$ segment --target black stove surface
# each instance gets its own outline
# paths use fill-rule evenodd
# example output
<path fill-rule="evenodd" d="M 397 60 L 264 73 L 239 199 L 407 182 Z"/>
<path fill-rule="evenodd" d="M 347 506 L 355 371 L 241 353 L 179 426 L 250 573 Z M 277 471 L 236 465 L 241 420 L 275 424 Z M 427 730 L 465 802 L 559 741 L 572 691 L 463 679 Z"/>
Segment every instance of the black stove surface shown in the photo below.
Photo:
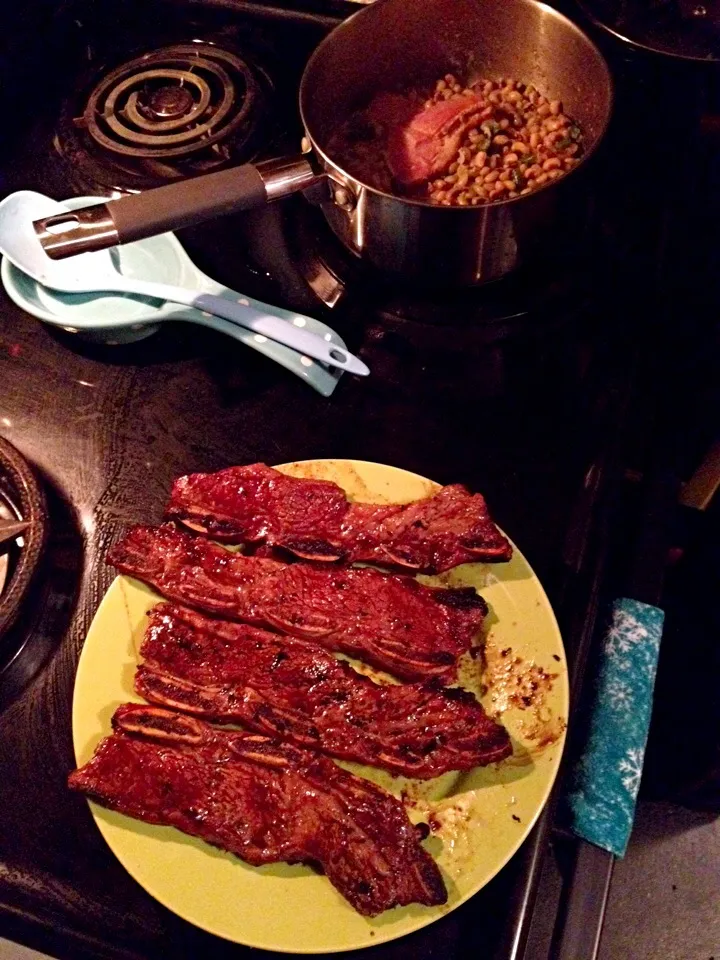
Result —
<path fill-rule="evenodd" d="M 720 60 L 720 10 L 715 0 L 704 3 L 697 0 L 582 0 L 584 8 L 598 25 L 612 32 L 619 38 L 642 49 L 668 56 L 707 62 Z"/>
<path fill-rule="evenodd" d="M 316 316 L 333 326 L 372 369 L 367 380 L 345 377 L 328 401 L 277 366 L 210 332 L 178 323 L 134 345 L 101 348 L 46 328 L 4 299 L 0 302 L 0 429 L 38 468 L 49 494 L 54 538 L 35 603 L 19 637 L 15 671 L 0 681 L 0 933 L 33 943 L 58 957 L 238 957 L 247 953 L 190 927 L 146 896 L 114 859 L 93 827 L 84 800 L 70 795 L 64 783 L 72 766 L 70 711 L 75 667 L 87 628 L 112 575 L 102 562 L 108 546 L 130 522 L 157 522 L 170 484 L 181 473 L 255 461 L 273 463 L 317 457 L 351 457 L 391 463 L 444 482 L 462 482 L 485 493 L 499 522 L 519 545 L 543 581 L 564 625 L 566 598 L 582 611 L 596 560 L 606 488 L 597 479 L 622 452 L 622 463 L 641 470 L 650 439 L 657 436 L 652 400 L 664 389 L 670 418 L 693 414 L 684 450 L 702 444 L 707 428 L 695 385 L 705 383 L 713 336 L 712 308 L 720 302 L 716 265 L 718 247 L 679 242 L 677 231 L 709 222 L 715 213 L 692 151 L 707 104 L 705 78 L 673 74 L 612 54 L 618 90 L 616 118 L 585 189 L 580 229 L 568 229 L 567 240 L 508 278 L 476 290 L 427 292 L 367 268 L 337 246 L 318 210 L 302 197 L 178 234 L 192 258 L 210 276 L 247 295 Z M 0 86 L 15 132 L 0 145 L 0 192 L 35 188 L 60 200 L 72 194 L 138 187 L 138 182 L 111 183 L 67 148 L 67 129 L 103 76 L 129 60 L 172 44 L 212 43 L 251 64 L 264 85 L 268 119 L 259 123 L 246 153 L 262 157 L 297 151 L 301 133 L 296 107 L 297 87 L 307 56 L 348 5 L 266 7 L 260 3 L 120 2 L 75 3 L 17 13 L 17 41 L 0 65 L 16 82 Z M 470 903 L 412 937 L 371 951 L 380 958 L 490 956 L 502 944 L 522 862 L 518 857 Z M 164 93 L 151 109 L 170 111 L 189 108 Z M 674 105 L 671 133 L 663 97 Z M 23 40 L 32 25 L 36 46 Z M 571 659 L 575 636 L 565 635 Z M 677 325 L 678 304 L 689 306 Z"/>

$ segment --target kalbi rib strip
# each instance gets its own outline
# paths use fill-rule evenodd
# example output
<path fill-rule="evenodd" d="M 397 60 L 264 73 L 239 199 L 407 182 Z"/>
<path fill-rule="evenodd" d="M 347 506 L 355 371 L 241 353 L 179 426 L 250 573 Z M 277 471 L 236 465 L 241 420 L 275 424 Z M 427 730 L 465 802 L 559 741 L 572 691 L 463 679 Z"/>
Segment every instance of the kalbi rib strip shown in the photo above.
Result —
<path fill-rule="evenodd" d="M 370 782 L 352 775 L 320 755 L 252 733 L 220 731 L 199 720 L 153 707 L 127 704 L 118 708 L 113 719 L 114 733 L 101 742 L 90 762 L 70 775 L 69 785 L 108 807 L 151 824 L 168 825 L 231 852 L 252 865 L 281 862 L 317 864 L 352 906 L 368 917 L 396 906 L 416 903 L 435 906 L 448 898 L 438 867 L 420 844 L 420 830 L 411 824 L 401 803 Z"/>
<path fill-rule="evenodd" d="M 464 770 L 505 759 L 512 751 L 507 731 L 488 717 L 476 699 L 464 690 L 439 690 L 419 685 L 377 685 L 312 643 L 275 635 L 252 627 L 212 619 L 187 608 L 165 603 L 153 608 L 140 653 L 146 661 L 136 672 L 135 691 L 151 702 L 174 708 L 217 722 L 242 724 L 264 733 L 344 759 L 377 766 L 408 777 L 431 778 L 452 770 Z"/>
<path fill-rule="evenodd" d="M 263 464 L 231 468 L 212 474 L 191 474 L 175 481 L 165 516 L 178 520 L 220 542 L 264 545 L 285 550 L 300 557 L 320 561 L 366 562 L 433 575 L 466 562 L 497 562 L 510 560 L 512 547 L 491 520 L 484 498 L 458 485 L 445 486 L 434 496 L 405 505 L 378 505 L 348 502 L 342 489 L 332 482 L 289 477 Z"/>
<path fill-rule="evenodd" d="M 411 680 L 437 678 L 449 683 L 456 677 L 458 657 L 469 649 L 488 609 L 474 589 L 433 589 L 419 584 L 410 578 L 388 575 L 370 568 L 335 568 L 297 563 L 289 564 L 230 552 L 218 545 L 166 525 L 159 528 L 136 527 L 109 552 L 108 561 L 122 572 L 146 581 L 167 598 L 225 619 L 237 620 L 316 642 L 325 648 L 358 657 L 401 678 Z"/>

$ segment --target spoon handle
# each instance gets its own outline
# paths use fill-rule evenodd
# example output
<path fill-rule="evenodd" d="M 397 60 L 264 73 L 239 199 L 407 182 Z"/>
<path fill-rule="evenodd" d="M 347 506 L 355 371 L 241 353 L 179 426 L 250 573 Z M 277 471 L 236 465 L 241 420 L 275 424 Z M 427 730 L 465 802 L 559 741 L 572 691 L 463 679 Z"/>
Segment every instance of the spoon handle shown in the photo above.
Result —
<path fill-rule="evenodd" d="M 261 311 L 241 302 L 236 303 L 219 296 L 164 284 L 123 277 L 123 290 L 141 295 L 186 305 L 233 322 L 315 359 L 353 374 L 364 376 L 369 375 L 369 369 L 361 360 L 341 347 L 265 311 Z M 298 314 L 298 320 L 306 320 Z"/>

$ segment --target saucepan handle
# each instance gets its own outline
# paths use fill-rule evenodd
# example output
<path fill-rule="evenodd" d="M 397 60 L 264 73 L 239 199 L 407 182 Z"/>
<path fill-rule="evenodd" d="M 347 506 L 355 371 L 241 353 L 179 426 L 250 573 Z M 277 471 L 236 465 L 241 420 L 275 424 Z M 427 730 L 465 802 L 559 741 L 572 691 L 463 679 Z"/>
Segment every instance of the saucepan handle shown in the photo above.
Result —
<path fill-rule="evenodd" d="M 311 187 L 324 178 L 324 174 L 317 173 L 305 155 L 249 164 L 181 181 L 99 204 L 56 215 L 34 222 L 35 230 L 47 255 L 53 259 L 61 259 L 81 253 L 95 251 L 195 225 L 217 217 L 249 209 Z"/>

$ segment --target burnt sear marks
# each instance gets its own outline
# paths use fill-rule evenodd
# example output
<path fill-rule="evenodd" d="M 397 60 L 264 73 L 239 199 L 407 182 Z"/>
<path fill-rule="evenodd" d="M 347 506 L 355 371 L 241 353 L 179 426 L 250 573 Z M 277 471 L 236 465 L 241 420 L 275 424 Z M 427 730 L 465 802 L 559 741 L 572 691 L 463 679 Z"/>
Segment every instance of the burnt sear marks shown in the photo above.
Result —
<path fill-rule="evenodd" d="M 378 685 L 313 643 L 269 633 L 249 626 L 212 619 L 186 607 L 164 603 L 152 610 L 140 653 L 144 660 L 136 675 L 135 691 L 151 702 L 217 722 L 241 724 L 265 734 L 281 736 L 300 746 L 314 747 L 332 756 L 386 769 L 393 774 L 426 779 L 451 771 L 466 770 L 501 760 L 511 754 L 510 738 L 504 728 L 488 717 L 480 703 L 470 693 L 433 684 Z"/>
<path fill-rule="evenodd" d="M 483 497 L 459 485 L 445 486 L 436 495 L 403 505 L 383 505 L 349 502 L 342 488 L 330 481 L 291 477 L 261 463 L 247 466 L 233 467 L 211 474 L 192 474 L 179 478 L 173 486 L 165 518 L 175 520 L 224 543 L 265 544 L 317 562 L 364 562 L 415 573 L 436 574 L 468 562 L 502 562 L 511 559 L 512 547 L 494 524 Z"/>
<path fill-rule="evenodd" d="M 271 468 L 260 464 L 249 467 L 232 468 L 213 474 L 195 474 L 182 477 L 174 482 L 165 518 L 179 520 L 224 542 L 255 544 L 265 543 L 292 550 L 293 543 L 302 549 L 310 545 L 321 545 L 321 552 L 328 559 L 335 559 L 342 554 L 340 529 L 348 504 L 343 492 L 335 484 L 324 481 L 308 481 L 299 483 Z M 333 557 L 333 544 L 337 548 Z"/>
<path fill-rule="evenodd" d="M 158 528 L 137 526 L 109 552 L 108 562 L 124 573 L 153 585 L 164 597 L 219 618 L 243 622 L 316 643 L 329 650 L 353 656 L 405 680 L 424 680 L 436 677 L 449 684 L 457 677 L 457 658 L 468 651 L 481 628 L 487 608 L 483 602 L 470 602 L 463 592 L 423 586 L 410 577 L 387 574 L 372 568 L 353 568 L 301 563 L 284 564 L 274 560 L 227 551 L 222 546 L 186 533 L 169 524 Z"/>
<path fill-rule="evenodd" d="M 457 610 L 476 610 L 480 612 L 483 617 L 487 617 L 489 610 L 487 603 L 472 587 L 464 587 L 460 588 L 445 588 L 438 596 L 438 602 L 446 606 L 452 607 Z"/>
<path fill-rule="evenodd" d="M 365 779 L 358 778 L 318 754 L 253 733 L 218 730 L 195 718 L 179 717 L 157 709 L 127 703 L 119 707 L 113 720 L 114 733 L 100 743 L 91 761 L 69 776 L 69 785 L 110 808 L 151 824 L 172 826 L 227 851 L 254 865 L 282 862 L 315 864 L 355 909 L 365 916 L 374 916 L 392 907 L 414 903 L 433 905 L 444 903 L 448 897 L 438 866 L 420 844 L 421 833 L 410 823 L 402 803 Z"/>

